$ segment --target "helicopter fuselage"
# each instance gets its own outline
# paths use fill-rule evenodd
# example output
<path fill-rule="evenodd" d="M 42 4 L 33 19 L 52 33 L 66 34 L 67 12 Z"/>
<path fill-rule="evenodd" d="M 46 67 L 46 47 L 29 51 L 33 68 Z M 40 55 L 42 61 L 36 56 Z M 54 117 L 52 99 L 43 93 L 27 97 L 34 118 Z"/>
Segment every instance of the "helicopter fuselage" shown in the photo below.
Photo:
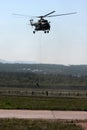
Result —
<path fill-rule="evenodd" d="M 46 32 L 49 33 L 50 29 L 50 24 L 47 20 L 43 19 L 39 19 L 41 20 L 37 20 L 39 21 L 35 23 L 31 22 L 31 25 L 34 26 L 35 26 L 35 28 L 33 32 L 34 34 L 35 32 L 36 31 L 44 31 L 45 34 Z"/>

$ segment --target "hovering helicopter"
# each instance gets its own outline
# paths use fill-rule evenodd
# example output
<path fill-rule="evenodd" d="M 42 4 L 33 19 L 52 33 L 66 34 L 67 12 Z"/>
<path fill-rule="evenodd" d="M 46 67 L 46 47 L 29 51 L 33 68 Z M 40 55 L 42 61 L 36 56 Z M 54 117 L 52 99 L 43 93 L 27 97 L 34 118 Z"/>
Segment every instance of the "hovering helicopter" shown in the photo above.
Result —
<path fill-rule="evenodd" d="M 39 20 L 38 21 L 34 23 L 33 19 L 30 19 L 30 25 L 35 27 L 33 33 L 35 33 L 37 31 L 44 31 L 44 33 L 49 33 L 50 29 L 51 25 L 50 27 L 50 22 L 47 20 L 43 18 L 48 17 L 54 17 L 58 16 L 69 15 L 76 14 L 76 12 L 66 13 L 62 14 L 52 15 L 50 15 L 56 12 L 54 11 L 51 12 L 45 15 L 41 16 L 34 16 L 35 18 L 39 18 Z M 25 16 L 27 15 L 18 14 L 15 14 L 13 15 Z"/>

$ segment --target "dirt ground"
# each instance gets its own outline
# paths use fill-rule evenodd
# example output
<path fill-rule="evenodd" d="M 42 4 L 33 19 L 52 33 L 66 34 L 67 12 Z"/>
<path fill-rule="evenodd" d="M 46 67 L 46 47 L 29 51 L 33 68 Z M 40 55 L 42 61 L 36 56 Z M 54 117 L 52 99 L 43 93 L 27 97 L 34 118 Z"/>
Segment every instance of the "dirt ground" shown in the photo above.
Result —
<path fill-rule="evenodd" d="M 85 130 L 87 130 L 87 122 L 83 122 L 82 123 L 78 123 L 76 124 L 80 126 Z"/>
<path fill-rule="evenodd" d="M 87 112 L 85 111 L 54 111 L 48 110 L 50 111 L 44 110 L 10 110 L 0 109 L 0 118 L 10 118 L 25 119 L 45 119 L 50 120 L 48 119 L 55 120 L 61 120 L 70 121 L 74 121 L 76 124 L 77 125 L 81 126 L 83 129 L 83 130 L 87 130 Z"/>
<path fill-rule="evenodd" d="M 28 119 L 58 119 L 65 120 L 63 119 L 68 120 L 87 120 L 87 112 L 83 111 L 54 111 L 48 110 L 50 111 L 44 110 L 0 110 L 0 118 L 16 118 L 25 119 L 23 118 Z"/>

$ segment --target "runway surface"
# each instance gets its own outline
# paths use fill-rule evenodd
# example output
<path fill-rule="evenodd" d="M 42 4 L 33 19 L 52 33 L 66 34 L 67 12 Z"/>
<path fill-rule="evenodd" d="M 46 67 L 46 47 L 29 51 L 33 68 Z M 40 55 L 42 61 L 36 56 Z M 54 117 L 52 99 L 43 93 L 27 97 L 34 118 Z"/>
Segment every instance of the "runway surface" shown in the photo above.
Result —
<path fill-rule="evenodd" d="M 87 119 L 87 112 L 83 111 L 52 111 L 48 110 L 50 111 L 44 110 L 0 110 L 0 118 L 12 118 L 27 119 L 60 119 L 75 120 L 83 120 Z"/>

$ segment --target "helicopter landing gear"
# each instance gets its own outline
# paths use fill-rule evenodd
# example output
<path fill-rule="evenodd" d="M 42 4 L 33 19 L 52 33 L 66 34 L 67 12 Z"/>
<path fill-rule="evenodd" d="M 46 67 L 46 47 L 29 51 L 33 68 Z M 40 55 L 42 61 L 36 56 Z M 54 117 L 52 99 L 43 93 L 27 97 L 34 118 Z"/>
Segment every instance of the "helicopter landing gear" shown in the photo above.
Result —
<path fill-rule="evenodd" d="M 50 30 L 45 30 L 44 32 L 45 34 L 50 32 L 48 31 Z M 33 31 L 33 33 L 34 35 L 36 31 Z"/>
<path fill-rule="evenodd" d="M 33 31 L 33 34 L 35 34 L 35 31 Z"/>
<path fill-rule="evenodd" d="M 46 33 L 46 31 L 43 32 Z"/>
<path fill-rule="evenodd" d="M 43 32 L 45 33 L 49 33 L 49 30 L 45 31 Z"/>

